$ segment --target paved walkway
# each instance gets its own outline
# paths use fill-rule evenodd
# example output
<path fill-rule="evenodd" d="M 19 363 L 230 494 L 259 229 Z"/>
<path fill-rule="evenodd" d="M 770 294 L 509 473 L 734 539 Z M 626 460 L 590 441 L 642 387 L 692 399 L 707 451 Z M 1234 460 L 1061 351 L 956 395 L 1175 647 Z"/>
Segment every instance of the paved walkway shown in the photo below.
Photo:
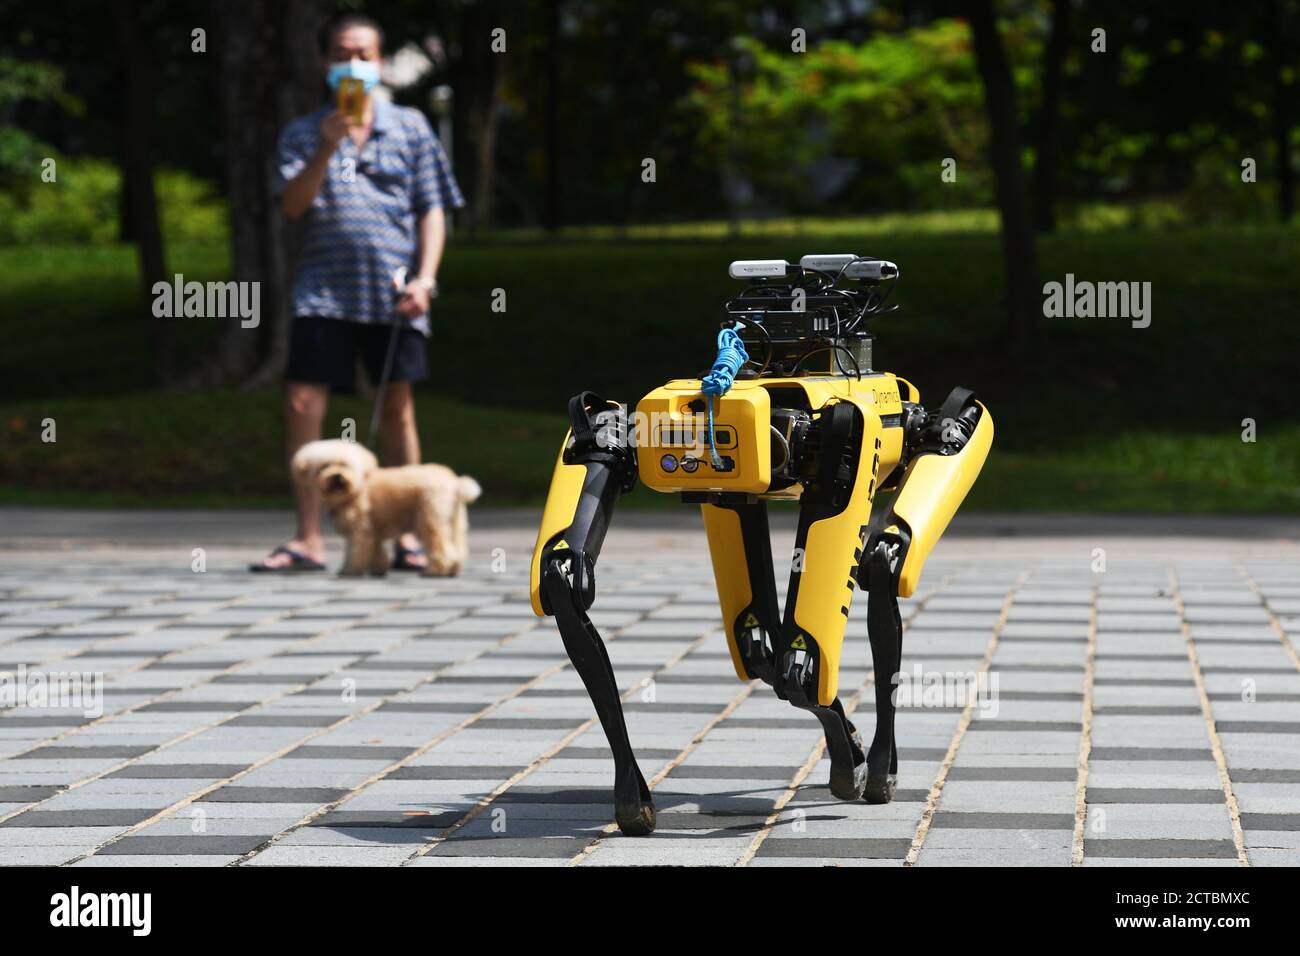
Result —
<path fill-rule="evenodd" d="M 703 535 L 689 515 L 634 515 L 613 530 L 600 565 L 596 614 L 626 696 L 630 733 L 655 792 L 661 828 L 649 839 L 626 839 L 610 828 L 612 767 L 600 729 L 551 622 L 536 620 L 526 603 L 531 514 L 477 513 L 472 566 L 457 580 L 253 576 L 241 569 L 283 530 L 282 515 L 0 510 L 0 673 L 0 696 L 57 671 L 103 675 L 102 716 L 37 702 L 0 711 L 0 864 L 139 865 L 591 865 L 648 863 L 777 865 L 1158 864 L 1300 864 L 1300 553 L 1291 524 L 992 518 L 969 520 L 934 556 L 917 597 L 905 603 L 905 668 L 930 681 L 985 674 L 990 699 L 945 699 L 938 686 L 899 716 L 900 793 L 884 808 L 831 799 L 817 721 L 777 700 L 765 686 L 735 681 L 719 628 Z M 870 661 L 862 596 L 853 608 L 840 684 L 866 734 L 873 725 Z M 773 543 L 779 556 L 790 546 L 784 523 Z M 206 570 L 193 571 L 194 549 L 202 547 Z"/>

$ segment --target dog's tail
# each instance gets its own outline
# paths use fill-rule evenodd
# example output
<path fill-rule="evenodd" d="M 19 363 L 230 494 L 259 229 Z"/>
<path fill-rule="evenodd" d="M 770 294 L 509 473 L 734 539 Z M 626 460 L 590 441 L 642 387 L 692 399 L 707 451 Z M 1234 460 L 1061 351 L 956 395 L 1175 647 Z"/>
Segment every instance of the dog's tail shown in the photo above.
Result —
<path fill-rule="evenodd" d="M 466 504 L 470 504 L 477 500 L 481 495 L 482 491 L 481 487 L 476 480 L 471 477 L 461 475 L 457 480 L 457 491 L 459 499 Z"/>

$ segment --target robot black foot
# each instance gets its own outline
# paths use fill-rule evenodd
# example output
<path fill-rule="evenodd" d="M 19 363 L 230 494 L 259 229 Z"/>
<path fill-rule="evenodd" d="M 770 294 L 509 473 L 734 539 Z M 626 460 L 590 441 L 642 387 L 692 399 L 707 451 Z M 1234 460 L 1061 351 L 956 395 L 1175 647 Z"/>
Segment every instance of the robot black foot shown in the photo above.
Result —
<path fill-rule="evenodd" d="M 621 721 L 614 735 L 615 779 L 614 789 L 615 807 L 615 819 L 623 835 L 635 837 L 646 836 L 654 831 L 656 824 L 656 815 L 651 792 L 637 765 L 630 746 L 626 741 L 626 730 Z"/>
<path fill-rule="evenodd" d="M 865 763 L 852 768 L 838 768 L 833 766 L 830 774 L 829 785 L 832 795 L 841 800 L 852 801 L 857 799 L 864 794 L 864 789 L 867 783 L 867 769 Z"/>
<path fill-rule="evenodd" d="M 616 820 L 620 830 L 625 836 L 636 837 L 649 835 L 654 831 L 656 824 L 656 813 L 652 804 L 648 803 L 627 804 L 616 804 L 615 812 Z"/>
<path fill-rule="evenodd" d="M 829 786 L 832 793 L 838 799 L 849 801 L 858 799 L 863 793 L 866 785 L 868 768 L 865 760 L 862 756 L 866 750 L 858 731 L 851 721 L 845 720 L 845 724 L 849 733 L 852 754 L 856 762 L 851 765 L 842 762 L 838 763 L 833 760 L 830 775 Z"/>
<path fill-rule="evenodd" d="M 883 777 L 868 777 L 862 796 L 868 804 L 886 804 L 891 802 L 895 796 L 897 779 L 895 775 L 891 774 Z"/>
<path fill-rule="evenodd" d="M 831 765 L 829 787 L 833 795 L 838 799 L 849 801 L 856 800 L 862 795 L 867 779 L 868 770 L 863 743 L 859 733 L 844 711 L 841 703 L 837 697 L 830 707 L 809 707 L 822 724 Z"/>

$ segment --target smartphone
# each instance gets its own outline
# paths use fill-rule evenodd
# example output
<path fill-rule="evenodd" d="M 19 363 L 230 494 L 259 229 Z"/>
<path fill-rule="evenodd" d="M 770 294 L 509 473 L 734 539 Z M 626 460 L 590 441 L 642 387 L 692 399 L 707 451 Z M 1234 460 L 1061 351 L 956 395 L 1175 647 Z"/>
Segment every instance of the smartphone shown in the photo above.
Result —
<path fill-rule="evenodd" d="M 358 125 L 364 122 L 365 104 L 365 90 L 364 81 L 358 78 L 346 77 L 339 80 L 337 88 L 337 109 L 346 114 L 353 123 Z"/>

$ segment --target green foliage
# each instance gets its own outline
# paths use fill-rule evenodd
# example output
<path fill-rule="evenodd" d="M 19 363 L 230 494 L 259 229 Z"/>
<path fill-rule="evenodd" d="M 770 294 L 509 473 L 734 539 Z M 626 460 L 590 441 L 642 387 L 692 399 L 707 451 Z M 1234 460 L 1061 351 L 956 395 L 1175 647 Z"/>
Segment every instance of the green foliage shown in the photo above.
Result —
<path fill-rule="evenodd" d="M 765 46 L 753 40 L 740 41 L 732 58 L 692 65 L 696 84 L 685 104 L 699 118 L 704 143 L 723 156 L 730 156 L 765 197 L 776 198 L 793 209 L 808 208 L 809 167 L 827 155 L 854 162 L 854 174 L 838 198 L 853 209 L 940 208 L 986 204 L 992 197 L 992 180 L 984 159 L 988 140 L 982 88 L 975 66 L 968 27 L 960 21 L 945 19 L 905 31 L 876 33 L 864 42 L 825 41 L 801 53 Z M 940 162 L 947 157 L 957 161 L 957 183 L 941 182 Z M 1018 74 L 1026 86 L 1033 79 L 1025 74 Z"/>
<path fill-rule="evenodd" d="M 155 178 L 163 235 L 168 242 L 181 242 L 211 240 L 225 241 L 229 232 L 228 209 L 226 202 L 212 182 L 198 178 L 182 170 L 164 169 L 157 171 Z"/>
<path fill-rule="evenodd" d="M 120 176 L 117 166 L 100 160 L 56 158 L 56 177 L 54 182 L 42 182 L 18 195 L 0 193 L 0 244 L 65 243 L 104 243 L 113 241 L 118 235 L 118 196 Z"/>
<path fill-rule="evenodd" d="M 54 182 L 40 182 L 26 190 L 0 193 L 0 245 L 43 243 L 104 243 L 114 241 L 119 234 L 120 171 L 114 163 L 91 157 L 56 157 L 56 177 Z M 168 242 L 225 238 L 228 229 L 226 207 L 212 184 L 179 170 L 158 170 L 155 180 L 164 237 Z"/>
<path fill-rule="evenodd" d="M 60 67 L 40 61 L 22 60 L 0 55 L 0 181 L 10 190 L 21 194 L 38 182 L 42 160 L 53 155 L 53 148 L 40 141 L 37 137 L 13 124 L 12 117 L 17 107 L 25 101 L 54 104 L 75 117 L 83 112 L 81 101 L 64 91 L 64 72 Z M 1 204 L 0 211 L 8 211 Z"/>

